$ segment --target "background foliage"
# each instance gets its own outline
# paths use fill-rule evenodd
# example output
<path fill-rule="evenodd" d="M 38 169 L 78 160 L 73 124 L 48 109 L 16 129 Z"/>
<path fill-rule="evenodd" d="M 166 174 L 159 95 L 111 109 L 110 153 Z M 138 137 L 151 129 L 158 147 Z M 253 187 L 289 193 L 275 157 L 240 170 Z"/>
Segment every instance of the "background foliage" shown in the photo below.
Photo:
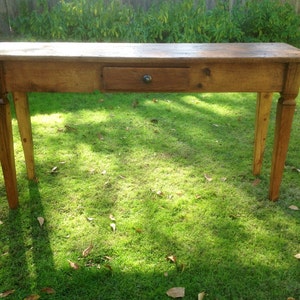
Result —
<path fill-rule="evenodd" d="M 205 0 L 160 1 L 155 3 L 147 10 L 132 6 L 119 0 L 74 0 L 68 1 L 62 0 L 50 9 L 46 0 L 39 0 L 37 7 L 32 11 L 24 1 L 19 14 L 12 22 L 12 27 L 16 35 L 34 40 L 67 40 L 105 42 L 232 42 L 252 42 L 256 41 L 271 42 L 285 42 L 299 46 L 300 34 L 300 16 L 296 14 L 293 7 L 288 3 L 283 3 L 277 0 L 250 0 L 243 4 L 239 2 L 230 8 L 228 2 L 219 1 L 213 9 L 208 11 Z"/>

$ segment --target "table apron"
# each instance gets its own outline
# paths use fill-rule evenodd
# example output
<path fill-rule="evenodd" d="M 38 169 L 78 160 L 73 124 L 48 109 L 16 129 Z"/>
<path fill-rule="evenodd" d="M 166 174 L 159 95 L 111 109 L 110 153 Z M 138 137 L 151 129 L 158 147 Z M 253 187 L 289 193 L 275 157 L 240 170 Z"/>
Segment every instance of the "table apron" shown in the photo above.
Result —
<path fill-rule="evenodd" d="M 3 62 L 4 73 L 7 91 L 30 92 L 92 92 L 97 90 L 112 92 L 197 92 L 282 92 L 287 70 L 287 64 L 270 62 L 238 63 L 197 63 L 181 64 L 177 60 L 172 64 L 139 63 L 135 64 L 100 62 L 82 62 L 74 61 L 62 62 L 40 61 L 7 61 Z M 147 83 L 143 82 L 143 75 L 151 75 L 153 80 Z"/>

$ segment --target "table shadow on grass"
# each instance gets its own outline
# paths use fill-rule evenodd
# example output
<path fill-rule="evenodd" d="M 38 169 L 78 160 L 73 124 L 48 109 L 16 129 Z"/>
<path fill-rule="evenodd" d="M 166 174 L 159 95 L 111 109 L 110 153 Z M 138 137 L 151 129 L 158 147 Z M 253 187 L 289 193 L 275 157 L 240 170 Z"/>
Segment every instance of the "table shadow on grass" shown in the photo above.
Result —
<path fill-rule="evenodd" d="M 9 234 L 9 252 L 10 260 L 9 267 L 11 271 L 9 275 L 11 282 L 11 287 L 16 290 L 12 297 L 20 297 L 14 299 L 21 299 L 32 294 L 39 294 L 43 288 L 53 285 L 54 284 L 52 276 L 55 270 L 52 251 L 48 234 L 47 221 L 41 227 L 37 217 L 44 217 L 44 211 L 37 183 L 29 181 L 28 185 L 29 193 L 29 200 L 26 205 L 22 205 L 16 210 L 9 210 L 9 223 L 10 227 Z"/>

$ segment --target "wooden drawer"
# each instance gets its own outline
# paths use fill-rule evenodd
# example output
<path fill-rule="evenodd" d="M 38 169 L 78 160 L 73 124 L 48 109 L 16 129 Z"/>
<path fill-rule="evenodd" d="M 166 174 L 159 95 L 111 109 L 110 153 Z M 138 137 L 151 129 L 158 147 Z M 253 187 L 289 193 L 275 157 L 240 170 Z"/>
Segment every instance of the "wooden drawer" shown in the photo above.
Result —
<path fill-rule="evenodd" d="M 135 91 L 139 92 L 154 91 L 164 92 L 165 91 L 186 91 L 189 87 L 189 68 L 170 68 L 128 67 L 103 67 L 103 89 L 107 91 Z"/>

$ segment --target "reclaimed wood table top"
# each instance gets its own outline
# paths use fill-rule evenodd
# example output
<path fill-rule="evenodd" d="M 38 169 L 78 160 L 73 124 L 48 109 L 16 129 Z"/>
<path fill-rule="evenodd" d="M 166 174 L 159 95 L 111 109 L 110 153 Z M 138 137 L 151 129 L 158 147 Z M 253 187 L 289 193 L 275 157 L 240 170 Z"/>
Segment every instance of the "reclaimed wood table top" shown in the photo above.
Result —
<path fill-rule="evenodd" d="M 250 62 L 264 61 L 273 62 L 300 62 L 300 50 L 294 47 L 284 43 L 231 43 L 187 44 L 183 43 L 177 44 L 150 44 L 146 43 L 142 44 L 128 43 L 83 43 L 53 42 L 49 43 L 15 42 L 0 42 L 0 60 L 63 60 L 63 61 L 75 59 L 79 61 L 107 61 L 122 62 L 152 60 L 165 62 L 175 59 L 183 61 L 187 61 L 191 60 L 196 61 L 216 62 L 221 60 L 239 62 L 237 61 Z"/>

